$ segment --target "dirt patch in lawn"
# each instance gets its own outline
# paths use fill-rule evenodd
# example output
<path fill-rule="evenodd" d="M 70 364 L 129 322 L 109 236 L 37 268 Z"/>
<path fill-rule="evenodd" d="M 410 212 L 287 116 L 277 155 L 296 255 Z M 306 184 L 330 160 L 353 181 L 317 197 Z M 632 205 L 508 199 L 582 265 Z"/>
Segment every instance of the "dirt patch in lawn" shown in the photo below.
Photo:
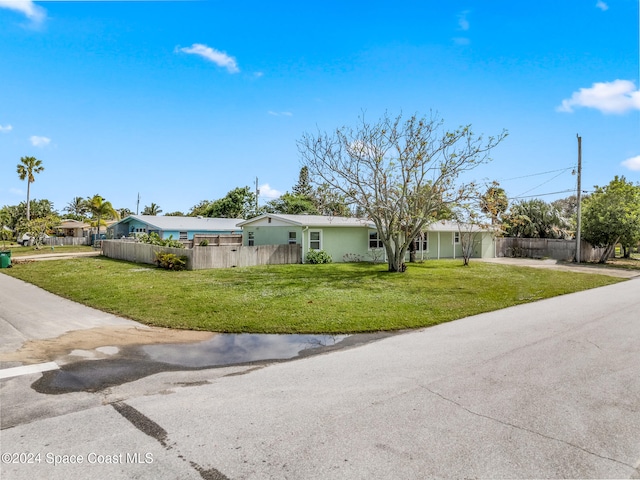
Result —
<path fill-rule="evenodd" d="M 136 345 L 191 343 L 199 342 L 210 339 L 215 334 L 211 332 L 169 329 L 157 327 L 100 327 L 91 329 L 71 331 L 53 339 L 46 339 L 30 340 L 24 343 L 20 349 L 14 352 L 0 354 L 0 362 L 20 362 L 24 364 L 31 364 L 54 361 L 60 364 L 81 360 L 109 358 L 119 353 L 121 347 Z"/>

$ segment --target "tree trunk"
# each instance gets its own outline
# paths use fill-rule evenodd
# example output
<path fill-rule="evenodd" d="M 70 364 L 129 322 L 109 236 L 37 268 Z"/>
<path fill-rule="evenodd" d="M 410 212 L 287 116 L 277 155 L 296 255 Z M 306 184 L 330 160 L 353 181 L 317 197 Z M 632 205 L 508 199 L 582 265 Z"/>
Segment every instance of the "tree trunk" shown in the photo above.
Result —
<path fill-rule="evenodd" d="M 387 253 L 388 259 L 388 272 L 400 273 L 405 272 L 406 268 L 404 261 L 404 256 L 407 250 L 401 249 L 397 249 L 397 246 L 396 249 L 389 249 Z"/>
<path fill-rule="evenodd" d="M 30 221 L 30 184 L 31 182 L 27 179 L 28 181 L 27 194 L 26 213 L 26 217 L 27 221 Z"/>
<path fill-rule="evenodd" d="M 615 247 L 618 242 L 620 237 L 618 237 L 615 242 L 607 246 L 604 252 L 599 261 L 599 263 L 603 263 L 604 264 L 615 250 Z"/>
<path fill-rule="evenodd" d="M 97 227 L 97 231 L 96 242 L 99 242 L 100 240 L 100 229 L 101 219 L 101 215 L 98 216 Z M 95 245 L 95 242 L 94 243 Z"/>

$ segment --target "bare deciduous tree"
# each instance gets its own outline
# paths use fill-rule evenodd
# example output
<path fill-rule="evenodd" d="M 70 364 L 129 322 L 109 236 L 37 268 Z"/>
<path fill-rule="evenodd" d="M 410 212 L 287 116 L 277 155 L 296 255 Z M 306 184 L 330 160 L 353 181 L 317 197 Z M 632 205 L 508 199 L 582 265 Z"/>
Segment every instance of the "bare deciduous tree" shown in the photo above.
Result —
<path fill-rule="evenodd" d="M 366 121 L 363 114 L 359 118 L 356 128 L 342 127 L 331 133 L 305 134 L 298 142 L 299 152 L 314 181 L 326 184 L 367 215 L 376 227 L 386 252 L 389 272 L 404 272 L 404 258 L 409 245 L 420 232 L 473 193 L 476 186 L 472 183 L 456 184 L 459 175 L 489 160 L 488 152 L 506 137 L 506 131 L 485 141 L 474 135 L 469 125 L 449 132 L 444 129 L 442 120 L 433 115 L 429 118 L 413 116 L 403 121 L 402 114 L 392 118 L 387 114 L 373 124 Z"/>

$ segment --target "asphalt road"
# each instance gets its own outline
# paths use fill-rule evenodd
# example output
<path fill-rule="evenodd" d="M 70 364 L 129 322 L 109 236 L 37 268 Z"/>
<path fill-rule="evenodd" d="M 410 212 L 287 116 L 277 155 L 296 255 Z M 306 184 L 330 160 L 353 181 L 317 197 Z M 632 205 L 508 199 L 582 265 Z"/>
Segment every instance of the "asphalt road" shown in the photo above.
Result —
<path fill-rule="evenodd" d="M 29 387 L 41 373 L 0 380 L 1 414 L 21 419 L 1 430 L 2 479 L 144 478 L 266 479 L 363 478 L 640 478 L 640 278 L 618 284 L 493 312 L 327 354 L 261 367 L 231 367 L 190 372 L 165 372 L 101 392 L 48 395 L 38 394 Z M 32 293 L 32 307 L 38 303 L 37 293 Z"/>

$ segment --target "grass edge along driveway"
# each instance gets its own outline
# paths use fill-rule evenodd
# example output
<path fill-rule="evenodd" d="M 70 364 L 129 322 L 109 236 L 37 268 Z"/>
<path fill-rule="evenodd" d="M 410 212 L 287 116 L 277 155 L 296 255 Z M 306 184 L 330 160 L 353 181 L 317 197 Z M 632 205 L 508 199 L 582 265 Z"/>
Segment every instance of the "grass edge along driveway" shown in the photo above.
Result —
<path fill-rule="evenodd" d="M 405 274 L 387 273 L 386 265 L 363 263 L 316 265 L 275 265 L 244 268 L 173 272 L 153 267 L 97 257 L 19 264 L 2 272 L 36 285 L 55 294 L 101 310 L 154 326 L 235 333 L 346 333 L 419 328 L 520 304 L 615 283 L 622 280 L 607 276 L 473 262 L 465 268 L 460 260 L 433 260 L 410 265 Z"/>

